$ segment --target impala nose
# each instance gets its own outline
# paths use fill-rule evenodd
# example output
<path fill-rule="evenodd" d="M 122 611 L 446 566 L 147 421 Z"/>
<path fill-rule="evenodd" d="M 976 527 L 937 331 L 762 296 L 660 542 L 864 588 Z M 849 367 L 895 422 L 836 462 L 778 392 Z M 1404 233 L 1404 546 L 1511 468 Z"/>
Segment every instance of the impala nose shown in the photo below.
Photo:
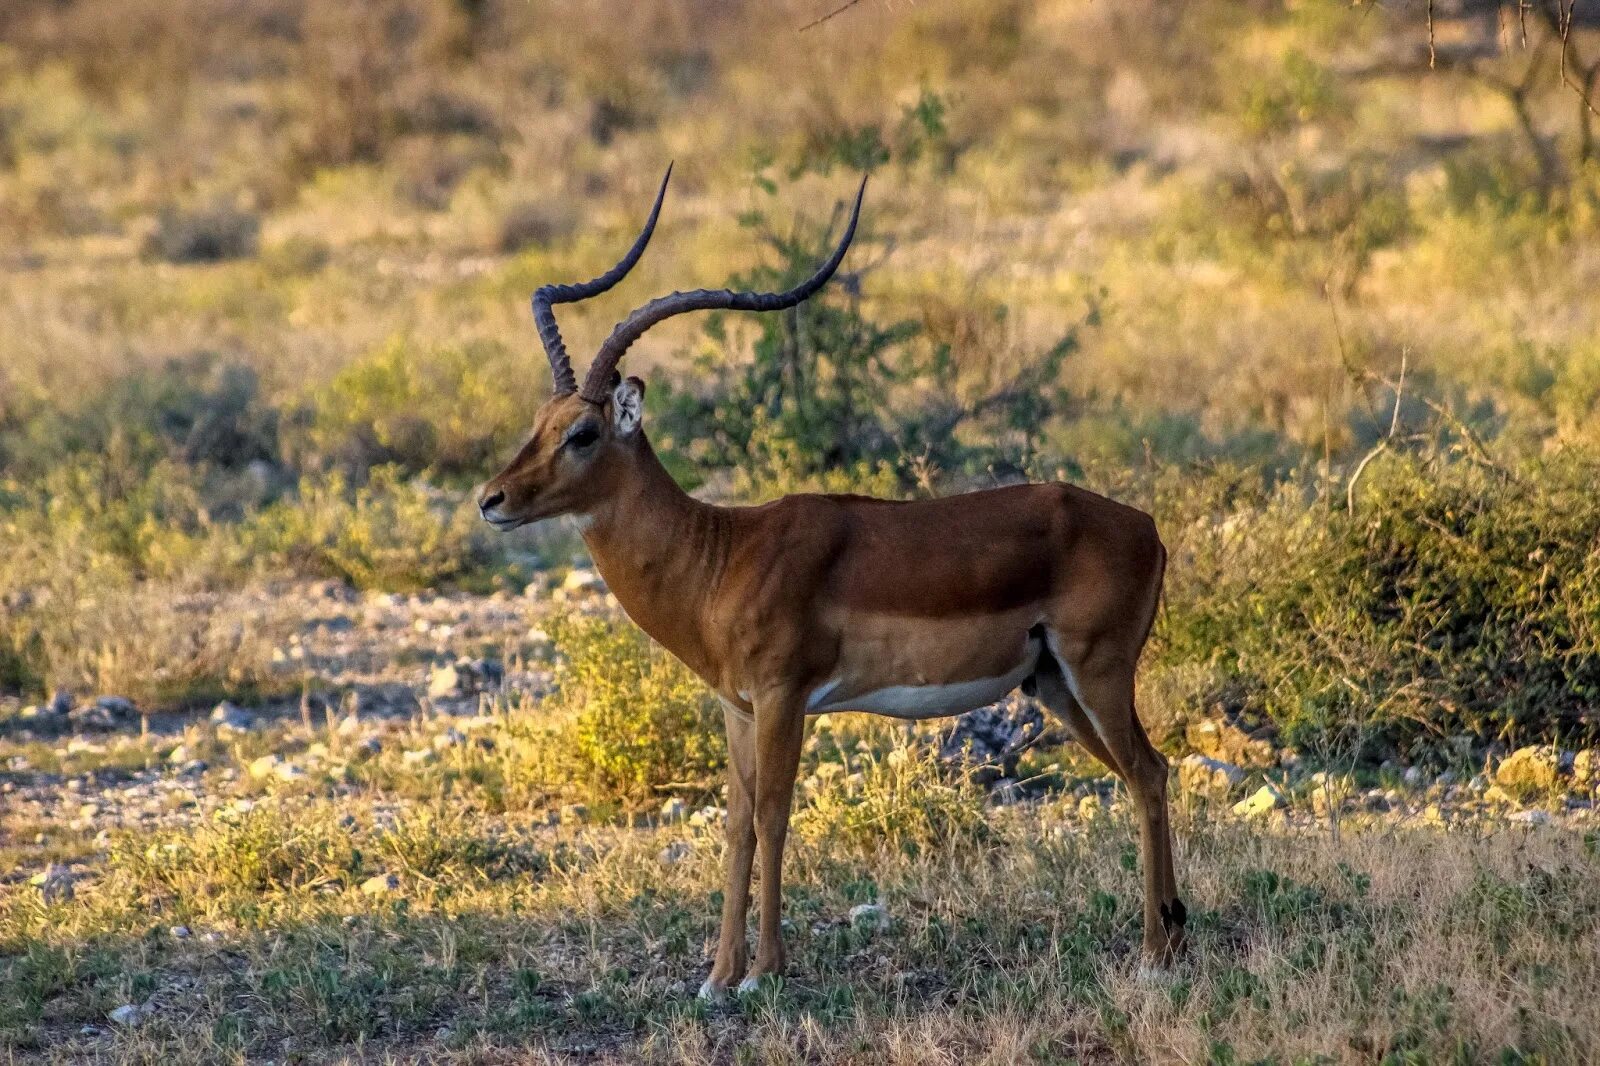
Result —
<path fill-rule="evenodd" d="M 503 490 L 485 491 L 479 502 L 480 513 L 487 518 L 490 511 L 505 500 L 505 494 Z"/>

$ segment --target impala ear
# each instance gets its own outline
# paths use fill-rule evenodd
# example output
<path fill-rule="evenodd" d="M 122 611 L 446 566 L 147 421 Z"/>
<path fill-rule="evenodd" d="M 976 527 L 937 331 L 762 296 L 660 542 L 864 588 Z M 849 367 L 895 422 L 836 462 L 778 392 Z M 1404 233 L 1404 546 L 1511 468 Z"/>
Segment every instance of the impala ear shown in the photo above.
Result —
<path fill-rule="evenodd" d="M 640 378 L 630 376 L 615 386 L 612 395 L 612 414 L 614 429 L 618 436 L 629 437 L 638 430 L 642 419 L 642 407 L 645 384 Z"/>

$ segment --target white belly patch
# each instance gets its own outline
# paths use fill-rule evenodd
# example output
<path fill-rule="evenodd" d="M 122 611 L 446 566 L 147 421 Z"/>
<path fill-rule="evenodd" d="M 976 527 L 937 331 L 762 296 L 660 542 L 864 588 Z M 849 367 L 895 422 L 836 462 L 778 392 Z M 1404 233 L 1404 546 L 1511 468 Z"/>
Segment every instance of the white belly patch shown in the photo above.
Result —
<path fill-rule="evenodd" d="M 855 694 L 841 693 L 842 682 L 838 678 L 825 682 L 813 690 L 807 700 L 807 713 L 817 714 L 845 711 L 861 711 L 905 719 L 922 719 L 959 714 L 996 702 L 1014 689 L 1035 670 L 1040 650 L 1039 641 L 1029 640 L 1025 659 L 1013 670 L 1003 676 L 932 685 L 895 685 Z"/>

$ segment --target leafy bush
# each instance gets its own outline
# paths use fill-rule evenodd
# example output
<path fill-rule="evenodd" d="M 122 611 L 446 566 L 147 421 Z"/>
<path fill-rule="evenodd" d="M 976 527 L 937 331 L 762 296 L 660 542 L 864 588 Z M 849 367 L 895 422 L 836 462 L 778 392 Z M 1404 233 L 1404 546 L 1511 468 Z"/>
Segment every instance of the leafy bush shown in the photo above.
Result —
<path fill-rule="evenodd" d="M 248 624 L 218 609 L 218 596 L 196 587 L 196 582 L 142 580 L 125 556 L 96 547 L 93 529 L 68 522 L 51 525 L 49 537 L 12 522 L 0 526 L 9 548 L 0 562 L 0 691 L 39 695 L 58 687 L 82 694 L 111 693 L 131 698 L 147 709 L 205 703 L 222 697 L 251 699 L 290 683 L 272 668 L 269 637 L 258 624 Z"/>
<path fill-rule="evenodd" d="M 970 766 L 952 769 L 940 763 L 935 744 L 910 740 L 901 726 L 876 731 L 880 740 L 887 736 L 887 744 L 873 745 L 859 737 L 854 726 L 844 736 L 834 736 L 832 717 L 819 720 L 813 746 L 825 755 L 807 779 L 804 799 L 796 805 L 794 828 L 803 839 L 826 846 L 832 855 L 842 848 L 856 854 L 870 855 L 886 847 L 896 847 L 910 855 L 944 846 L 955 840 L 982 839 L 989 831 L 984 815 L 987 795 L 973 779 Z"/>
<path fill-rule="evenodd" d="M 697 677 L 629 623 L 571 616 L 555 618 L 547 628 L 564 657 L 557 669 L 561 706 L 556 713 L 568 713 L 551 739 L 566 756 L 559 762 L 570 768 L 572 786 L 594 799 L 646 806 L 672 783 L 710 794 L 720 787 L 726 756 L 723 715 L 717 700 Z"/>
<path fill-rule="evenodd" d="M 1503 473 L 1479 464 L 1391 454 L 1371 464 L 1357 487 L 1355 512 L 1344 507 L 1343 488 L 1291 480 L 1272 489 L 1251 488 L 1249 476 L 1174 489 L 1161 505 L 1168 539 L 1180 548 L 1170 573 L 1161 658 L 1167 663 L 1209 662 L 1216 671 L 1212 699 L 1275 721 L 1291 743 L 1426 749 L 1462 732 L 1518 742 L 1540 738 L 1594 738 L 1600 730 L 1592 709 L 1600 692 L 1600 540 L 1600 508 L 1591 489 L 1600 470 L 1600 453 L 1570 450 Z"/>
<path fill-rule="evenodd" d="M 278 560 L 296 572 L 337 578 L 358 587 L 412 591 L 485 576 L 482 572 L 497 558 L 491 536 L 466 497 L 433 489 L 424 482 L 408 480 L 397 466 L 379 466 L 364 485 L 352 486 L 341 472 L 302 480 L 298 493 L 273 505 L 247 523 L 241 537 L 260 554 Z"/>
<path fill-rule="evenodd" d="M 209 352 L 199 352 L 126 374 L 98 391 L 49 403 L 17 404 L 0 418 L 0 456 L 9 474 L 22 480 L 41 477 L 70 458 L 117 460 L 123 467 L 117 481 L 141 476 L 163 460 L 238 470 L 258 461 L 278 461 L 278 413 L 263 397 L 255 370 Z"/>
<path fill-rule="evenodd" d="M 446 477 L 476 479 L 508 455 L 532 418 L 526 392 L 508 385 L 525 377 L 528 367 L 526 354 L 514 355 L 502 345 L 484 342 L 427 351 L 398 338 L 345 369 L 312 397 L 308 425 L 298 428 L 286 448 L 300 465 L 313 468 L 335 467 L 357 474 L 373 466 L 391 463 L 410 475 L 430 470 Z"/>
<path fill-rule="evenodd" d="M 670 464 L 681 468 L 730 467 L 736 474 L 736 489 L 748 497 L 815 488 L 899 495 L 917 481 L 928 487 L 915 468 L 958 474 L 1013 475 L 1026 468 L 1045 425 L 1064 402 L 1059 370 L 1078 344 L 1073 332 L 1041 355 L 1026 355 L 1005 383 L 976 393 L 961 377 L 949 343 L 929 339 L 915 320 L 877 321 L 863 312 L 857 279 L 843 274 L 829 288 L 790 313 L 758 317 L 751 361 L 742 364 L 707 357 L 697 368 L 695 391 L 665 387 L 654 402 L 657 437 Z M 830 251 L 835 236 L 811 230 L 784 237 L 770 230 L 764 214 L 756 210 L 742 220 L 778 252 L 778 262 L 732 278 L 730 288 L 779 291 L 801 282 Z M 725 314 L 710 315 L 703 330 L 711 351 L 725 352 L 731 342 Z M 758 173 L 758 188 L 770 195 L 777 186 Z"/>
<path fill-rule="evenodd" d="M 260 224 L 256 215 L 224 207 L 183 213 L 170 208 L 161 212 L 157 225 L 146 241 L 144 251 L 147 257 L 171 263 L 201 263 L 243 258 L 253 255 L 257 248 Z"/>

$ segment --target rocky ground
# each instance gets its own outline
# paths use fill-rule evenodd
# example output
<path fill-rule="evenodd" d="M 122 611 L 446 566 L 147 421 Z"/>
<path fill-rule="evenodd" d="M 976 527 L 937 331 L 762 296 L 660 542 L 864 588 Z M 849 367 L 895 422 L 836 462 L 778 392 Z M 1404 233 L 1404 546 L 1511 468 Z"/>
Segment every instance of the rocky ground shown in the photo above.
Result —
<path fill-rule="evenodd" d="M 303 685 L 299 696 L 247 707 L 228 702 L 190 712 L 149 713 L 114 694 L 57 694 L 45 705 L 0 707 L 0 889 L 13 909 L 29 897 L 50 908 L 96 892 L 109 853 L 130 838 L 180 854 L 186 833 L 234 831 L 257 815 L 283 822 L 313 816 L 356 833 L 390 833 L 458 773 L 472 773 L 464 753 L 484 754 L 505 743 L 508 708 L 532 714 L 551 686 L 553 648 L 538 620 L 552 601 L 587 611 L 615 610 L 596 575 L 577 569 L 560 586 L 530 595 L 363 595 L 331 583 L 258 590 L 260 616 L 296 620 L 272 634 L 275 660 Z M 1356 774 L 1314 765 L 1236 723 L 1209 720 L 1188 727 L 1172 784 L 1180 818 L 1249 823 L 1275 834 L 1395 833 L 1546 826 L 1594 837 L 1598 752 L 1534 748 L 1475 751 L 1457 767 L 1430 770 L 1393 764 Z M 1112 780 L 1064 747 L 1033 701 L 1015 696 L 928 735 L 942 760 L 969 764 L 994 809 L 1042 804 L 1053 824 L 1092 825 L 1102 816 L 1125 817 L 1124 800 Z M 487 819 L 466 833 L 474 840 L 522 839 L 535 852 L 592 823 L 645 834 L 644 846 L 663 867 L 713 854 L 721 808 L 672 797 L 653 816 L 629 822 L 573 804 Z M 141 1027 L 172 990 L 131 988 L 115 1002 L 100 997 L 52 1030 L 96 1053 L 120 1046 L 116 1033 Z M 373 902 L 410 893 L 405 865 L 361 865 L 355 888 Z M 824 762 L 802 782 L 802 795 L 866 789 L 867 769 Z M 175 922 L 160 926 L 172 941 L 219 942 L 229 936 L 225 923 L 207 930 Z M 853 904 L 846 925 L 879 920 Z"/>

